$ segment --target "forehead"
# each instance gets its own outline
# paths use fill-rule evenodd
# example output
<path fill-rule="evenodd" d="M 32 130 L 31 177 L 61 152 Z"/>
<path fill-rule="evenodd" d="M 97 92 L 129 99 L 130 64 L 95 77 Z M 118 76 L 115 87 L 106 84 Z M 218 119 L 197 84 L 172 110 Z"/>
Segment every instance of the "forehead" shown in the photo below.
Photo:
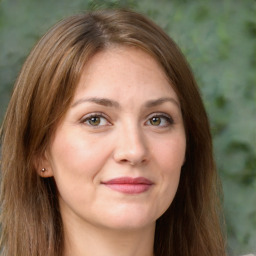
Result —
<path fill-rule="evenodd" d="M 79 94 L 93 94 L 90 96 L 95 96 L 95 94 L 101 95 L 99 96 L 120 98 L 128 93 L 136 95 L 137 93 L 142 92 L 144 96 L 153 95 L 161 97 L 165 94 L 171 94 L 177 101 L 178 99 L 172 87 L 173 86 L 169 81 L 163 69 L 155 59 L 147 53 L 135 47 L 130 47 L 120 46 L 118 47 L 111 47 L 94 55 L 84 66 L 78 86 L 75 94 L 75 98 L 79 97 Z"/>

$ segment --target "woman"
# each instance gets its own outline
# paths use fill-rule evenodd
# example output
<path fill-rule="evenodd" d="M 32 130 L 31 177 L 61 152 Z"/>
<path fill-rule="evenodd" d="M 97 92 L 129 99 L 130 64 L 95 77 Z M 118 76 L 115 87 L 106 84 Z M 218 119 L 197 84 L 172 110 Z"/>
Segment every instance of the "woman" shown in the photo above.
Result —
<path fill-rule="evenodd" d="M 20 255 L 24 256 L 39 255 L 93 255 L 188 256 L 225 256 L 225 247 L 220 225 L 219 194 L 218 181 L 212 154 L 212 144 L 207 117 L 195 81 L 187 63 L 175 43 L 156 25 L 140 14 L 123 10 L 108 10 L 73 16 L 58 23 L 37 44 L 27 59 L 17 80 L 1 132 L 2 143 L 1 226 L 1 245 L 2 255 Z"/>

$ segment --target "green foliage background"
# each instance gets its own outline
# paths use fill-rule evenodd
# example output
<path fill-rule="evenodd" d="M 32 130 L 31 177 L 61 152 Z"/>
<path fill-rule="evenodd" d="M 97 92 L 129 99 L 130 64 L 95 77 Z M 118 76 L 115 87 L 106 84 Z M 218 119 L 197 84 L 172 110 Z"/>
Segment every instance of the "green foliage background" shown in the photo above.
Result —
<path fill-rule="evenodd" d="M 60 19 L 84 10 L 102 8 L 128 7 L 148 15 L 166 31 L 178 43 L 191 65 L 201 89 L 202 95 L 209 115 L 214 141 L 215 155 L 219 172 L 222 178 L 224 193 L 224 209 L 227 227 L 229 255 L 239 255 L 256 251 L 256 120 L 255 116 L 256 110 L 256 0 L 250 0 L 190 0 L 143 0 L 139 1 L 131 0 L 112 0 L 108 1 L 96 0 L 45 0 L 41 1 L 31 0 L 3 0 L 0 4 L 0 122 L 2 119 L 9 100 L 14 82 L 24 60 L 34 44 L 46 31 L 53 24 Z"/>

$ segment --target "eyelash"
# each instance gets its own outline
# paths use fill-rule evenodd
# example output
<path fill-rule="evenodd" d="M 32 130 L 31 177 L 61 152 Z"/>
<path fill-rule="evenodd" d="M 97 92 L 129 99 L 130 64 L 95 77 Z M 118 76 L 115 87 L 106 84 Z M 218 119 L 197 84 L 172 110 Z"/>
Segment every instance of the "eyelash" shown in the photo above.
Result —
<path fill-rule="evenodd" d="M 98 128 L 102 126 L 107 126 L 112 125 L 110 121 L 108 121 L 108 117 L 106 117 L 106 115 L 102 113 L 92 113 L 90 114 L 89 114 L 83 118 L 82 117 L 81 123 L 82 123 L 94 128 Z M 155 113 L 150 115 L 146 122 L 146 125 L 154 127 L 159 127 L 163 128 L 168 127 L 174 124 L 174 122 L 171 116 L 168 115 L 163 113 Z M 155 118 L 159 118 L 161 119 L 159 125 L 154 125 L 150 122 Z M 100 119 L 98 124 L 94 125 L 89 122 L 92 121 L 93 118 L 98 118 Z M 106 124 L 100 125 L 99 124 L 103 121 L 102 118 L 105 120 Z M 161 125 L 163 118 L 166 123 L 167 124 Z"/>
<path fill-rule="evenodd" d="M 162 113 L 155 113 L 153 114 L 149 117 L 149 118 L 146 123 L 150 122 L 150 121 L 154 119 L 152 118 L 160 118 L 165 120 L 166 124 L 162 125 L 161 124 L 162 120 L 160 120 L 160 124 L 154 127 L 159 127 L 163 128 L 168 127 L 174 124 L 174 121 L 172 117 L 166 114 Z M 155 126 L 152 123 L 148 125 Z"/>
<path fill-rule="evenodd" d="M 102 113 L 92 113 L 87 115 L 83 118 L 82 117 L 81 123 L 85 124 L 92 127 L 97 128 L 103 126 L 107 126 L 112 124 L 109 122 L 107 117 Z M 92 121 L 92 118 L 100 118 L 100 122 L 102 122 L 102 117 L 106 122 L 108 124 L 100 125 L 93 125 L 88 122 Z"/>

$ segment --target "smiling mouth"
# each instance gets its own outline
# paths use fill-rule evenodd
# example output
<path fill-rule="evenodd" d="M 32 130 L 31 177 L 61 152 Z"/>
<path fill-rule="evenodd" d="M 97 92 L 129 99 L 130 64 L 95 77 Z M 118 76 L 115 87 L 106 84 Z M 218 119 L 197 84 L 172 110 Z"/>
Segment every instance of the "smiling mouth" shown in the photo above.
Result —
<path fill-rule="evenodd" d="M 102 184 L 113 190 L 123 193 L 128 194 L 139 194 L 145 192 L 149 190 L 153 184 L 153 182 L 143 177 L 131 178 L 133 177 L 122 177 L 120 178 L 112 179 L 108 181 L 104 182 L 102 182 Z"/>

